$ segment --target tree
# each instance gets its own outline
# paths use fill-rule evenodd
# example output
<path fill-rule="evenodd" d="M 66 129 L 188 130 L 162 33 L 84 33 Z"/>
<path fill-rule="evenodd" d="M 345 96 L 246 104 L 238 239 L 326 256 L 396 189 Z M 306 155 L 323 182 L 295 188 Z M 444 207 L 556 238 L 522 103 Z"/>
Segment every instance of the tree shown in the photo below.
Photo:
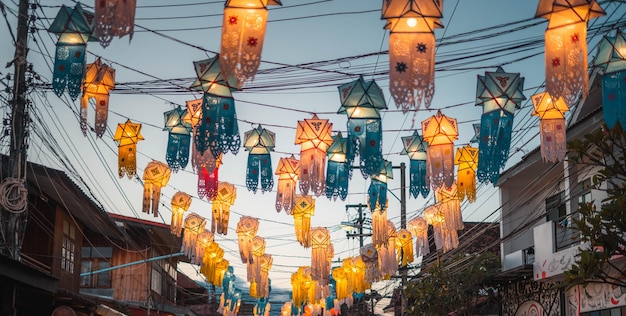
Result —
<path fill-rule="evenodd" d="M 601 201 L 601 206 L 598 211 L 593 202 L 581 203 L 579 206 L 580 218 L 572 220 L 580 232 L 581 239 L 584 243 L 571 268 L 565 272 L 566 278 L 563 283 L 566 287 L 594 282 L 608 283 L 617 286 L 626 287 L 626 279 L 623 266 L 618 264 L 615 258 L 626 255 L 626 242 L 625 238 L 626 226 L 626 160 L 624 156 L 626 149 L 626 134 L 618 122 L 614 128 L 608 129 L 606 125 L 586 135 L 581 139 L 568 142 L 568 148 L 571 152 L 570 159 L 572 163 L 598 171 L 592 178 L 593 189 L 605 191 L 607 197 Z"/>

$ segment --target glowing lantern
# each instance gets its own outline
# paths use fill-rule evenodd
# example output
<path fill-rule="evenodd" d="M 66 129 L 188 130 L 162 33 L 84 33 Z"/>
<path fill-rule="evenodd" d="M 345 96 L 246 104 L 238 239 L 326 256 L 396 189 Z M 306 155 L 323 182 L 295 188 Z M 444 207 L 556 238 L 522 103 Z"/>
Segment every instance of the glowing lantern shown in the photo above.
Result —
<path fill-rule="evenodd" d="M 202 119 L 202 103 L 203 99 L 198 99 L 196 100 L 186 101 L 186 110 L 182 119 L 186 123 L 192 127 L 192 134 L 194 138 L 199 137 L 197 131 L 198 131 L 197 127 L 200 123 Z M 195 173 L 199 174 L 202 169 L 206 168 L 208 172 L 212 172 L 216 165 L 216 159 L 210 151 L 199 152 L 194 144 L 192 147 L 191 163 Z"/>
<path fill-rule="evenodd" d="M 265 254 L 265 250 L 266 242 L 264 238 L 260 236 L 256 236 L 251 240 L 252 263 L 247 264 L 247 280 L 252 283 L 252 282 L 256 282 L 260 280 L 261 272 L 260 258 Z"/>
<path fill-rule="evenodd" d="M 415 255 L 419 257 L 419 256 L 423 256 L 429 253 L 428 232 L 428 224 L 423 217 L 415 217 L 414 219 L 410 220 L 408 224 L 408 228 L 416 239 L 415 242 Z"/>
<path fill-rule="evenodd" d="M 441 203 L 437 203 L 426 208 L 424 212 L 424 218 L 429 225 L 433 226 L 434 234 L 434 239 L 436 248 L 445 252 L 458 247 L 458 232 L 454 229 L 449 229 L 443 212 L 441 209 L 442 205 Z"/>
<path fill-rule="evenodd" d="M 422 101 L 428 109 L 432 100 L 434 92 L 435 40 L 434 29 L 443 27 L 440 20 L 442 16 L 442 0 L 428 0 L 424 1 L 412 0 L 383 0 L 382 18 L 388 20 L 384 28 L 390 30 L 389 44 L 390 66 L 390 90 L 396 104 L 405 113 L 413 109 L 418 109 Z"/>
<path fill-rule="evenodd" d="M 458 197 L 461 201 L 466 198 L 470 202 L 474 202 L 476 198 L 476 171 L 478 163 L 478 148 L 473 148 L 469 144 L 464 147 L 457 149 L 455 157 L 455 165 L 457 165 L 457 177 Z"/>
<path fill-rule="evenodd" d="M 372 283 L 380 281 L 380 272 L 378 264 L 378 251 L 373 244 L 368 244 L 360 248 L 360 253 L 361 259 L 365 264 L 366 268 L 365 275 L 365 282 L 372 284 Z"/>
<path fill-rule="evenodd" d="M 230 215 L 230 207 L 234 204 L 236 197 L 236 189 L 234 185 L 227 182 L 219 182 L 216 196 L 211 200 L 212 204 L 212 226 L 211 231 L 219 234 L 226 235 L 228 230 L 228 223 Z"/>
<path fill-rule="evenodd" d="M 393 168 L 391 162 L 386 160 L 383 160 L 378 173 L 372 176 L 370 184 L 368 191 L 368 202 L 370 210 L 373 212 L 376 210 L 385 210 L 387 207 L 387 183 L 388 179 L 393 179 Z"/>
<path fill-rule="evenodd" d="M 436 191 L 436 197 L 439 202 L 440 206 L 440 210 L 445 218 L 445 223 L 447 228 L 451 230 L 459 230 L 464 228 L 464 222 L 463 224 L 462 214 L 460 206 L 460 199 L 458 193 L 458 188 L 456 184 L 454 184 L 448 188 L 442 187 Z"/>
<path fill-rule="evenodd" d="M 211 284 L 218 286 L 222 284 L 216 284 L 212 283 L 216 280 L 216 275 L 218 271 L 217 267 L 219 262 L 223 260 L 224 256 L 224 251 L 218 244 L 214 242 L 210 242 L 205 249 L 204 254 L 202 258 L 202 264 L 200 268 L 200 271 Z"/>
<path fill-rule="evenodd" d="M 430 181 L 434 189 L 438 189 L 444 185 L 450 187 L 454 181 L 454 142 L 458 137 L 458 127 L 456 119 L 450 118 L 442 114 L 440 110 L 434 116 L 422 122 L 423 140 L 429 143 L 428 154 L 428 172 L 430 176 Z"/>
<path fill-rule="evenodd" d="M 388 239 L 387 228 L 387 212 L 386 207 L 385 209 L 375 210 L 371 213 L 372 219 L 372 243 L 377 247 L 381 246 L 387 243 Z"/>
<path fill-rule="evenodd" d="M 296 190 L 296 183 L 300 174 L 299 161 L 295 159 L 293 155 L 288 158 L 280 158 L 275 174 L 279 176 L 278 181 L 278 186 L 275 206 L 278 213 L 279 212 L 284 209 L 287 214 L 291 214 L 295 206 Z"/>
<path fill-rule="evenodd" d="M 296 195 L 294 207 L 292 213 L 294 219 L 294 223 L 296 238 L 299 242 L 304 248 L 308 248 L 310 245 L 310 222 L 311 218 L 314 214 L 315 208 L 315 201 L 312 196 L 306 195 L 301 195 Z"/>
<path fill-rule="evenodd" d="M 409 155 L 410 163 L 409 173 L 410 179 L 410 184 L 409 191 L 415 199 L 420 194 L 425 198 L 427 197 L 430 191 L 430 180 L 428 175 L 427 162 L 427 157 L 428 143 L 422 140 L 416 129 L 412 136 L 402 137 L 404 148 L 400 154 Z"/>
<path fill-rule="evenodd" d="M 171 233 L 179 237 L 180 237 L 182 230 L 182 224 L 183 214 L 189 209 L 192 199 L 190 195 L 184 192 L 179 191 L 172 196 L 171 203 L 172 218 L 171 221 Z"/>
<path fill-rule="evenodd" d="M 211 283 L 216 286 L 218 286 L 222 284 L 224 279 L 225 273 L 228 269 L 229 265 L 229 261 L 223 258 L 215 264 L 215 268 L 214 279 L 209 283 Z"/>
<path fill-rule="evenodd" d="M 386 237 L 386 241 L 384 244 L 376 246 L 378 251 L 379 264 L 379 268 L 381 273 L 381 278 L 387 280 L 397 272 L 398 264 L 396 253 L 396 229 L 392 221 L 387 221 Z"/>
<path fill-rule="evenodd" d="M 126 35 L 129 35 L 129 42 L 132 38 L 134 31 L 134 24 L 135 18 L 136 0 L 98 0 L 95 5 L 95 32 L 98 36 L 103 47 L 106 47 L 110 44 L 112 37 L 117 36 L 121 38 Z"/>
<path fill-rule="evenodd" d="M 205 198 L 212 200 L 217 196 L 218 192 L 219 167 L 221 166 L 222 162 L 222 156 L 221 153 L 215 162 L 215 166 L 211 168 L 207 166 L 199 170 L 198 177 L 198 181 L 197 190 L 199 198 Z M 211 155 L 209 151 L 207 151 L 204 156 L 208 156 Z"/>
<path fill-rule="evenodd" d="M 322 286 L 328 284 L 330 275 L 330 263 L 328 260 L 328 253 L 330 245 L 330 234 L 329 230 L 323 227 L 316 227 L 311 229 L 310 233 L 311 243 L 311 273 L 312 279 L 317 281 Z"/>
<path fill-rule="evenodd" d="M 109 103 L 109 94 L 115 85 L 115 70 L 111 67 L 102 63 L 101 59 L 97 58 L 95 62 L 86 66 L 85 77 L 83 84 L 83 95 L 81 99 L 81 120 L 80 124 L 83 134 L 86 135 L 87 125 L 87 114 L 89 99 L 94 98 L 96 111 L 94 129 L 97 137 L 102 137 L 106 129 Z"/>
<path fill-rule="evenodd" d="M 247 264 L 251 263 L 252 259 L 252 255 L 251 242 L 258 232 L 259 222 L 257 218 L 246 216 L 242 216 L 239 221 L 237 225 L 236 232 L 238 236 L 238 243 L 239 247 L 240 255 L 242 262 Z"/>
<path fill-rule="evenodd" d="M 143 136 L 140 134 L 141 124 L 133 123 L 128 119 L 124 124 L 118 124 L 113 140 L 118 144 L 118 172 L 120 179 L 125 173 L 130 180 L 136 173 L 136 145 L 139 141 L 144 140 Z"/>
<path fill-rule="evenodd" d="M 358 146 L 358 155 L 360 156 L 360 167 L 362 173 L 365 177 L 375 174 L 379 171 L 383 159 L 382 154 L 382 129 L 380 115 L 380 110 L 388 109 L 381 88 L 373 81 L 365 81 L 361 75 L 357 80 L 351 82 L 338 87 L 341 102 L 341 106 L 338 111 L 339 114 L 345 113 L 348 118 L 347 126 L 349 142 L 350 146 Z M 351 149 L 347 153 L 357 153 L 357 152 Z"/>
<path fill-rule="evenodd" d="M 246 185 L 249 191 L 256 193 L 260 179 L 262 192 L 271 191 L 274 185 L 272 171 L 271 157 L 270 152 L 274 150 L 275 144 L 275 133 L 263 128 L 259 125 L 256 129 L 253 129 L 245 133 L 244 140 L 244 148 L 249 151 L 246 175 Z"/>
<path fill-rule="evenodd" d="M 206 229 L 198 235 L 196 241 L 195 252 L 195 256 L 192 262 L 193 264 L 200 265 L 202 262 L 205 250 L 209 245 L 210 243 L 214 242 L 214 234 L 210 231 Z"/>
<path fill-rule="evenodd" d="M 606 35 L 601 41 L 598 47 L 597 55 L 594 61 L 594 65 L 604 68 L 605 72 L 602 77 L 602 108 L 604 120 L 608 128 L 613 128 L 618 121 L 622 126 L 626 126 L 626 43 L 626 36 L 618 29 L 613 37 Z"/>
<path fill-rule="evenodd" d="M 193 213 L 188 214 L 184 221 L 183 229 L 184 229 L 182 245 L 182 250 L 189 259 L 194 259 L 196 255 L 195 252 L 196 248 L 196 244 L 198 235 L 204 231 L 206 226 L 206 219 L 197 214 L 192 212 Z"/>
<path fill-rule="evenodd" d="M 240 89 L 248 78 L 253 79 L 261 62 L 261 54 L 264 41 L 268 12 L 267 5 L 282 5 L 280 0 L 227 0 L 224 8 L 222 31 L 220 54 L 220 60 L 224 73 L 230 76 L 234 76 L 237 81 L 237 85 Z"/>
<path fill-rule="evenodd" d="M 164 130 L 168 130 L 168 141 L 166 153 L 166 161 L 172 170 L 176 172 L 180 169 L 184 169 L 187 165 L 189 161 L 189 152 L 192 128 L 191 124 L 183 119 L 184 118 L 186 111 L 179 106 L 172 110 L 164 112 Z"/>
<path fill-rule="evenodd" d="M 573 104 L 578 94 L 582 92 L 582 99 L 586 98 L 588 92 L 587 53 L 587 42 L 586 38 L 587 28 L 587 21 L 606 14 L 596 0 L 540 0 L 537 9 L 535 17 L 541 17 L 549 20 L 545 35 L 545 55 L 546 89 L 548 93 L 556 99 L 563 97 L 567 104 Z"/>
<path fill-rule="evenodd" d="M 504 167 L 508 159 L 511 140 L 512 128 L 515 110 L 520 108 L 521 102 L 526 99 L 523 93 L 524 77 L 520 77 L 520 73 L 507 73 L 499 66 L 495 72 L 485 72 L 484 76 L 478 75 L 476 98 L 476 106 L 483 106 L 483 113 L 481 117 L 481 122 L 478 126 L 474 125 L 477 141 L 479 145 L 477 176 L 480 182 L 490 181 L 495 184 L 499 178 L 500 169 Z"/>
<path fill-rule="evenodd" d="M 93 24 L 94 18 L 93 13 L 84 10 L 78 2 L 72 10 L 63 4 L 49 28 L 49 32 L 59 35 L 56 47 L 52 86 L 53 90 L 57 96 L 61 96 L 66 88 L 72 100 L 76 100 L 81 91 L 82 82 L 85 74 L 86 60 L 86 46 L 88 41 L 94 41 L 98 39 L 93 35 Z"/>
<path fill-rule="evenodd" d="M 359 256 L 351 257 L 343 260 L 342 265 L 346 271 L 346 273 L 348 284 L 348 289 L 355 293 L 362 293 L 371 286 L 365 280 L 365 272 L 366 266 Z"/>
<path fill-rule="evenodd" d="M 401 229 L 397 231 L 396 238 L 396 247 L 398 250 L 397 256 L 401 266 L 405 268 L 408 263 L 414 262 L 414 256 L 412 239 L 412 235 L 410 231 L 406 229 Z"/>
<path fill-rule="evenodd" d="M 155 217 L 158 217 L 158 207 L 160 199 L 161 189 L 166 186 L 169 181 L 171 171 L 167 165 L 159 161 L 150 161 L 144 170 L 143 178 L 144 184 L 143 204 L 142 211 L 149 214 L 151 210 Z"/>
<path fill-rule="evenodd" d="M 346 272 L 342 267 L 333 268 L 331 273 L 335 283 L 336 298 L 339 300 L 347 299 L 352 293 L 348 291 L 348 284 Z"/>
<path fill-rule="evenodd" d="M 307 302 L 309 289 L 314 283 L 311 277 L 311 272 L 310 267 L 302 266 L 299 267 L 297 272 L 293 273 L 291 278 L 292 290 L 292 302 L 294 306 L 298 309 L 302 308 Z"/>
<path fill-rule="evenodd" d="M 273 262 L 272 256 L 268 254 L 264 254 L 258 258 L 260 267 L 260 274 L 257 279 L 251 285 L 251 290 L 250 295 L 256 298 L 267 297 L 269 294 L 269 278 L 268 280 L 269 270 L 271 269 Z"/>
<path fill-rule="evenodd" d="M 336 200 L 338 196 L 343 202 L 346 199 L 348 191 L 348 185 L 351 174 L 351 157 L 349 151 L 351 147 L 348 143 L 350 139 L 346 138 L 343 138 L 341 132 L 339 132 L 333 137 L 333 141 L 327 151 L 328 163 L 326 177 L 326 198 Z"/>
<path fill-rule="evenodd" d="M 565 112 L 570 110 L 563 98 L 553 98 L 547 91 L 532 96 L 534 110 L 532 113 L 533 116 L 539 116 L 540 122 L 541 152 L 543 160 L 549 162 L 558 162 L 564 159 L 566 152 L 566 131 Z"/>
<path fill-rule="evenodd" d="M 319 119 L 316 114 L 310 119 L 306 119 L 303 121 L 298 121 L 295 144 L 301 144 L 300 161 L 300 171 L 299 186 L 302 194 L 308 194 L 310 188 L 317 197 L 325 193 L 325 176 L 326 152 L 333 140 L 331 135 L 332 129 L 332 124 L 326 119 Z"/>

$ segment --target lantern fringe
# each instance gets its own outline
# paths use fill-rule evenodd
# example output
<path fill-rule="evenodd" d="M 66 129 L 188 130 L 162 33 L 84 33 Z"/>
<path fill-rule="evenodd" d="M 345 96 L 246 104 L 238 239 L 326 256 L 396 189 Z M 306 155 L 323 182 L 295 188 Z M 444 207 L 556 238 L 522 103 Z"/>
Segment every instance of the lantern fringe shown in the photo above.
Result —
<path fill-rule="evenodd" d="M 71 99 L 76 100 L 81 92 L 82 82 L 85 74 L 86 66 L 86 60 L 85 62 L 87 48 L 85 43 L 74 44 L 58 42 L 56 48 L 52 87 L 56 95 L 61 97 L 66 88 Z"/>
<path fill-rule="evenodd" d="M 387 230 L 388 226 L 387 221 L 387 214 L 386 209 L 382 211 L 376 210 L 372 212 L 372 243 L 378 248 L 388 243 L 388 237 Z"/>
<path fill-rule="evenodd" d="M 448 144 L 430 145 L 428 149 L 428 172 L 430 175 L 430 181 L 433 188 L 438 189 L 444 186 L 449 187 L 454 183 L 454 144 Z"/>
<path fill-rule="evenodd" d="M 541 148 L 541 153 L 544 161 L 549 162 L 553 162 L 555 163 L 564 160 L 566 152 L 566 129 L 565 118 L 561 119 L 541 119 L 540 122 Z"/>
<path fill-rule="evenodd" d="M 246 176 L 246 186 L 249 191 L 255 192 L 256 194 L 260 179 L 262 193 L 271 191 L 274 185 L 272 170 L 271 159 L 270 154 L 249 154 L 248 158 Z"/>
<path fill-rule="evenodd" d="M 300 171 L 299 186 L 301 194 L 308 194 L 311 190 L 315 196 L 319 196 L 325 193 L 325 179 L 326 157 L 326 152 L 318 148 L 312 148 L 301 152 L 300 157 Z"/>
<path fill-rule="evenodd" d="M 355 145 L 358 149 L 358 151 L 351 151 L 359 154 L 359 164 L 362 175 L 366 178 L 376 174 L 380 171 L 380 167 L 383 162 L 382 149 L 382 136 L 381 119 L 349 119 L 348 124 L 349 138 L 351 138 L 351 143 Z"/>
<path fill-rule="evenodd" d="M 158 208 L 160 200 L 161 188 L 160 186 L 153 184 L 146 183 L 144 186 L 143 202 L 142 207 L 142 212 L 147 213 L 153 212 L 154 217 L 158 217 Z"/>
<path fill-rule="evenodd" d="M 328 162 L 326 180 L 326 197 L 335 201 L 339 197 L 343 202 L 347 197 L 348 192 L 349 176 L 349 169 L 351 169 L 349 163 L 345 162 L 337 162 L 329 160 Z"/>
<path fill-rule="evenodd" d="M 94 13 L 95 13 L 95 25 L 94 30 L 98 37 L 101 45 L 105 48 L 109 45 L 113 37 L 116 36 L 122 37 L 129 34 L 129 41 L 133 39 L 136 4 L 136 0 L 126 0 L 122 1 L 110 0 L 96 2 Z"/>
<path fill-rule="evenodd" d="M 410 186 L 409 190 L 411 195 L 416 199 L 420 193 L 425 199 L 430 192 L 430 181 L 428 173 L 427 164 L 427 160 L 418 160 L 410 159 Z"/>
<path fill-rule="evenodd" d="M 603 97 L 602 106 L 602 110 L 605 123 L 609 129 L 613 128 L 618 121 L 622 126 L 626 126 L 626 70 L 613 73 L 609 73 L 602 76 L 602 93 Z"/>
<path fill-rule="evenodd" d="M 128 145 L 123 145 L 118 147 L 118 174 L 121 179 L 125 174 L 131 180 L 136 174 L 137 169 L 136 166 L 136 144 L 130 144 Z"/>
<path fill-rule="evenodd" d="M 96 93 L 84 93 L 80 100 L 81 107 L 80 116 L 80 124 L 81 130 L 84 136 L 88 135 L 87 134 L 87 126 L 89 99 L 93 98 L 96 101 L 94 102 L 96 110 L 94 128 L 95 133 L 97 138 L 101 138 L 105 131 L 106 131 L 108 114 L 109 96 L 108 94 Z"/>
<path fill-rule="evenodd" d="M 360 248 L 360 252 L 361 260 L 365 263 L 366 267 L 365 276 L 365 281 L 371 284 L 380 281 L 381 271 L 380 273 L 378 258 L 379 258 L 378 251 L 373 244 L 368 244 Z"/>
<path fill-rule="evenodd" d="M 196 148 L 198 152 L 204 152 L 208 149 L 212 152 L 213 156 L 217 157 L 221 154 L 227 153 L 229 151 L 236 155 L 241 147 L 241 141 L 239 133 L 238 124 L 235 108 L 235 103 L 233 97 L 219 97 L 205 92 L 202 105 L 202 122 L 197 127 L 197 134 L 194 140 Z"/>
<path fill-rule="evenodd" d="M 191 139 L 191 135 L 169 133 L 168 142 L 166 154 L 166 161 L 174 173 L 177 171 L 186 167 L 189 161 L 189 151 Z"/>
<path fill-rule="evenodd" d="M 406 267 L 410 263 L 414 261 L 414 257 L 412 240 L 412 236 L 411 232 L 406 229 L 402 229 L 397 232 L 396 243 L 396 248 L 400 250 L 397 253 L 398 261 L 402 267 Z"/>
<path fill-rule="evenodd" d="M 423 217 L 417 217 L 409 221 L 409 229 L 415 238 L 415 255 L 419 257 L 428 254 L 430 250 L 428 242 L 428 224 Z"/>
<path fill-rule="evenodd" d="M 211 200 L 212 206 L 212 226 L 211 231 L 223 235 L 227 235 L 228 229 L 228 225 L 230 214 L 230 208 L 234 203 L 236 199 L 236 189 L 234 185 L 226 182 L 219 182 L 215 197 Z"/>
<path fill-rule="evenodd" d="M 219 168 L 214 168 L 213 172 L 208 172 L 207 169 L 202 169 L 198 175 L 198 197 L 201 199 L 206 198 L 209 200 L 213 200 L 217 196 L 218 192 L 218 172 Z"/>
<path fill-rule="evenodd" d="M 284 209 L 285 212 L 289 215 L 291 215 L 295 205 L 296 189 L 296 183 L 291 179 L 278 179 L 278 188 L 275 205 L 277 212 L 279 212 Z"/>
<path fill-rule="evenodd" d="M 372 178 L 370 185 L 368 189 L 368 204 L 371 212 L 375 212 L 375 210 L 386 209 L 387 205 L 387 183 Z"/>

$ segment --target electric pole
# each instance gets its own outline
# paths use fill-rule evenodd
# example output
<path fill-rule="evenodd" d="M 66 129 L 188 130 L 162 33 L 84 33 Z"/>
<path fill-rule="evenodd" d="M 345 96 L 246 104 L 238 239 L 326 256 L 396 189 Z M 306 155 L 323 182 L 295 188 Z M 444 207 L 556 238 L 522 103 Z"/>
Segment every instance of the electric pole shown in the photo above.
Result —
<path fill-rule="evenodd" d="M 364 204 L 352 204 L 350 205 L 346 205 L 346 211 L 351 208 L 356 208 L 358 212 L 358 217 L 357 221 L 354 226 L 358 230 L 357 233 L 353 233 L 347 232 L 346 235 L 347 238 L 351 238 L 358 237 L 359 239 L 359 249 L 364 246 L 364 238 L 372 236 L 372 233 L 367 234 L 363 232 L 364 225 L 365 219 L 363 216 L 363 210 L 368 206 Z"/>

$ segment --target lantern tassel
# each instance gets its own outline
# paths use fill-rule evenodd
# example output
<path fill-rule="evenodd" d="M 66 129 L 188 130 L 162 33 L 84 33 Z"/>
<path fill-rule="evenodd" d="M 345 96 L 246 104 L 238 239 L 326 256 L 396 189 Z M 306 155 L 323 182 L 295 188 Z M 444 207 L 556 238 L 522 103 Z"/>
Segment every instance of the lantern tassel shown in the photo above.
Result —
<path fill-rule="evenodd" d="M 454 157 L 453 152 L 454 148 L 454 144 L 449 144 L 431 145 L 428 150 L 428 163 L 429 169 L 428 171 L 431 177 L 431 183 L 434 188 L 439 188 L 443 186 L 450 187 L 454 182 Z"/>
<path fill-rule="evenodd" d="M 382 211 L 376 210 L 372 212 L 372 243 L 377 247 L 378 247 L 387 243 L 388 236 L 387 233 L 387 215 L 386 210 Z"/>
<path fill-rule="evenodd" d="M 186 167 L 189 161 L 189 150 L 190 146 L 191 136 L 187 134 L 181 134 L 169 133 L 167 149 L 166 154 L 166 161 L 172 170 L 175 172 Z"/>
<path fill-rule="evenodd" d="M 343 202 L 347 197 L 348 192 L 349 174 L 349 164 L 345 162 L 337 162 L 328 160 L 326 180 L 326 197 L 329 199 L 335 200 L 339 197 Z"/>
<path fill-rule="evenodd" d="M 545 40 L 546 46 L 545 50 L 546 72 L 546 89 L 552 97 L 556 98 L 563 97 L 567 104 L 574 104 L 579 92 L 583 93 L 580 98 L 585 99 L 588 93 L 588 77 L 587 73 L 588 65 L 586 33 L 587 33 L 587 22 L 584 21 L 553 28 L 548 28 L 545 32 Z"/>
<path fill-rule="evenodd" d="M 541 146 L 541 153 L 545 161 L 558 162 L 564 159 L 566 152 L 566 127 L 564 118 L 558 118 L 556 119 L 541 119 L 540 122 Z"/>
<path fill-rule="evenodd" d="M 301 170 L 299 182 L 300 190 L 303 194 L 308 194 L 310 189 L 317 197 L 325 193 L 325 179 L 326 157 L 326 152 L 321 150 L 318 148 L 312 148 L 301 152 L 300 159 Z"/>

